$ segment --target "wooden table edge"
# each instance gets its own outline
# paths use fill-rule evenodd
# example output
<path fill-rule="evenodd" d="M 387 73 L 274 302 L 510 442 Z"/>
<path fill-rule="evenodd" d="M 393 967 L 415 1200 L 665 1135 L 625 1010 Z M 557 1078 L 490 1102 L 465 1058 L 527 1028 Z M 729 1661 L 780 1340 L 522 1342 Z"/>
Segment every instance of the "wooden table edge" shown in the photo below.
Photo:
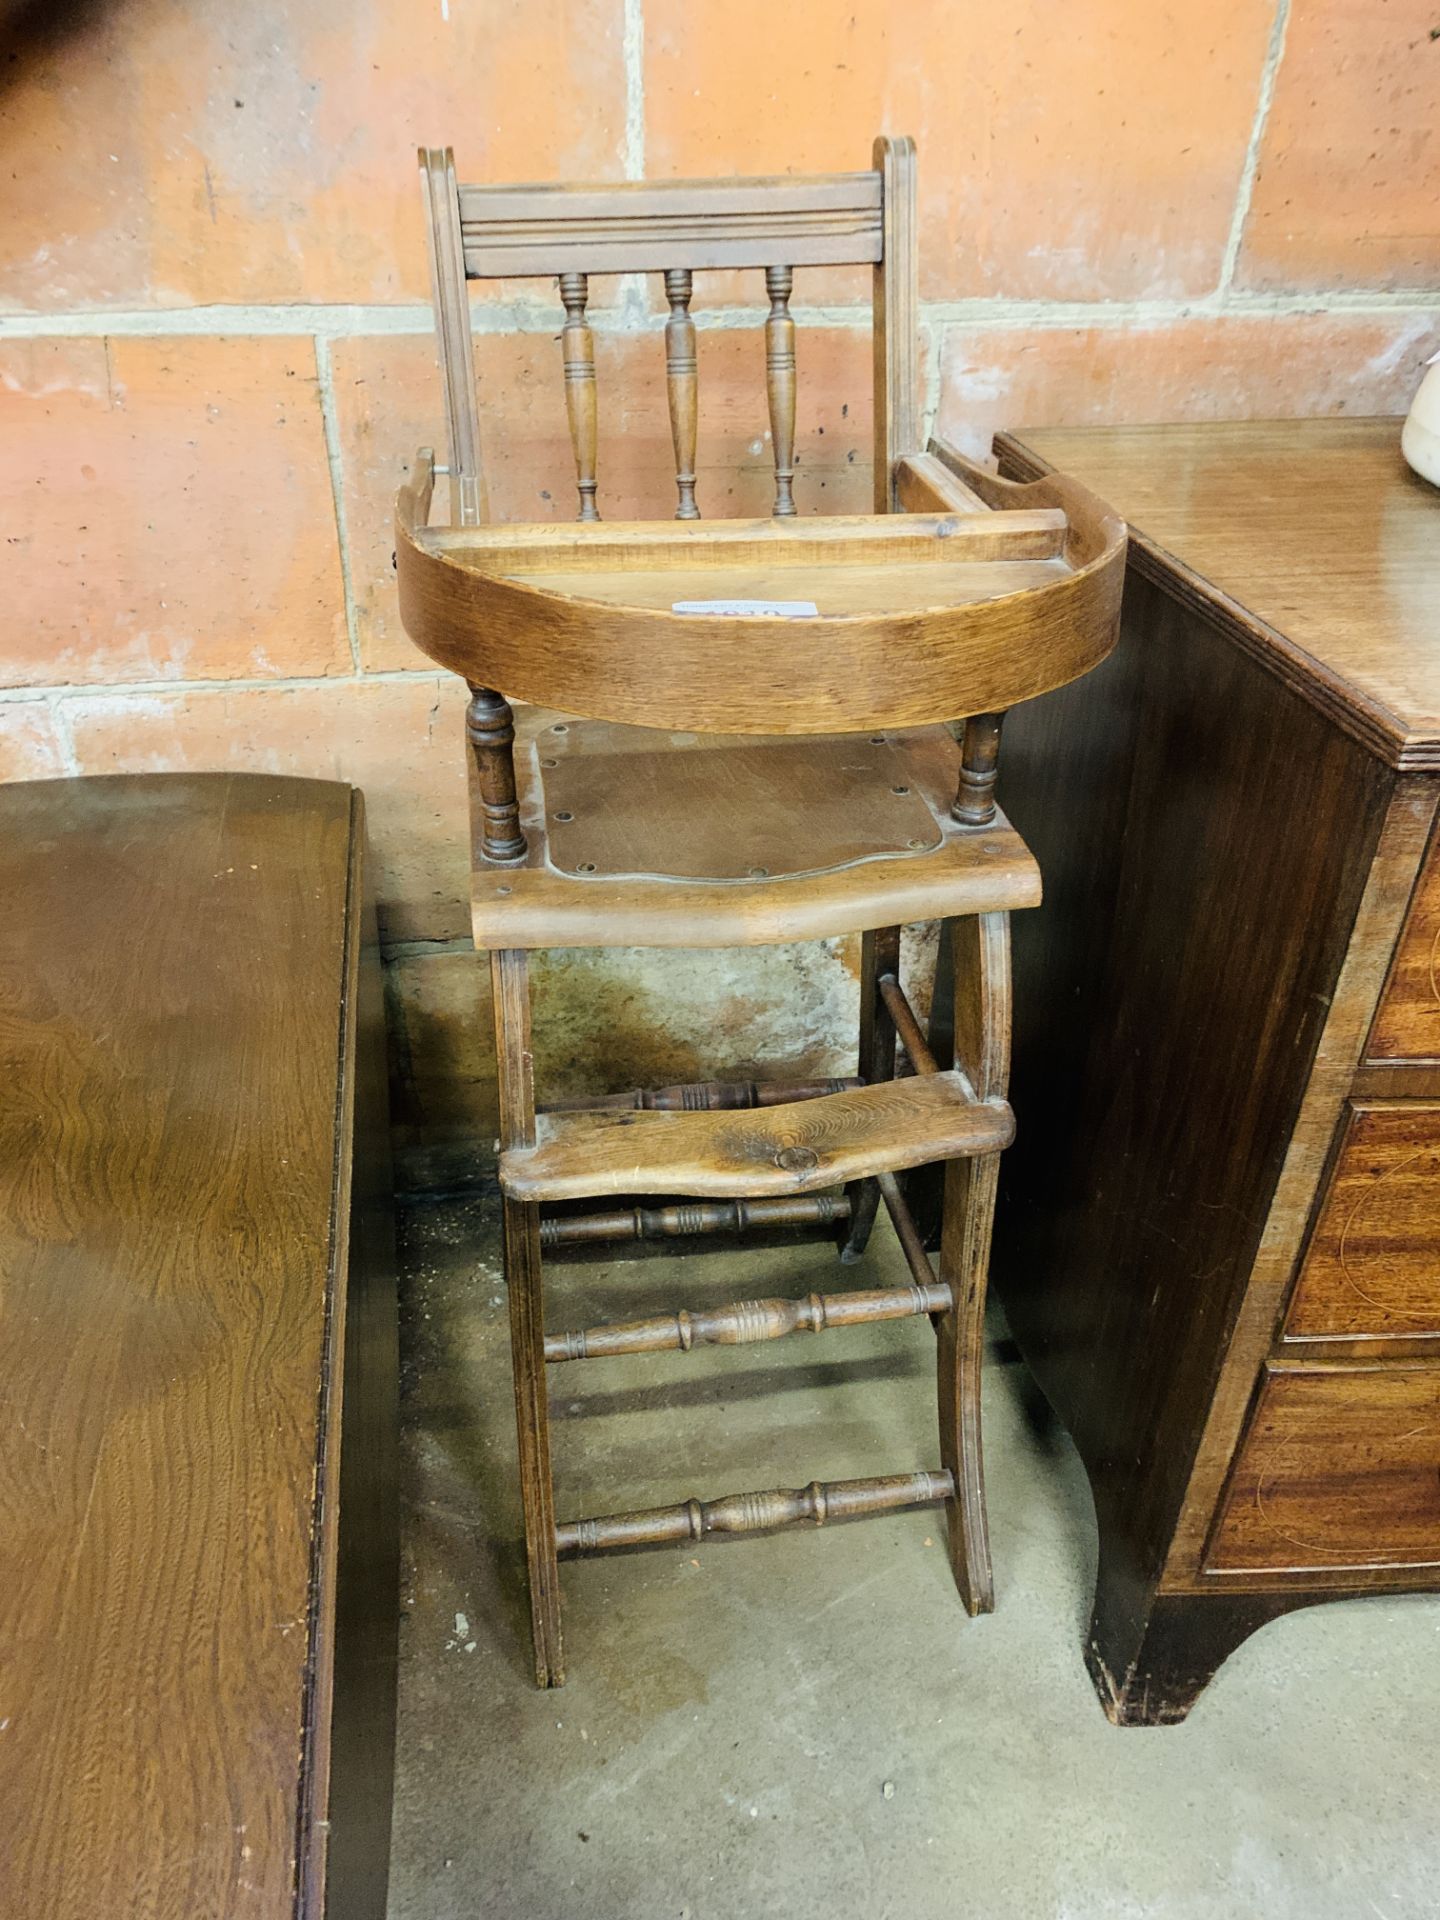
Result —
<path fill-rule="evenodd" d="M 351 1920 L 357 1891 L 347 1880 L 339 1889 L 344 1905 L 338 1904 L 332 1876 L 345 1866 L 332 1852 L 337 1639 L 342 1601 L 341 1535 L 348 1514 L 341 1501 L 341 1476 L 345 1450 L 345 1383 L 355 1237 L 357 1127 L 362 1016 L 365 993 L 381 993 L 374 902 L 368 887 L 365 801 L 360 789 L 351 787 L 343 982 L 339 1024 L 330 1248 L 328 1253 L 324 1353 L 317 1419 L 316 1500 L 312 1534 L 301 1761 L 296 1811 L 297 1920 Z M 382 1863 L 360 1896 L 374 1920 L 383 1920 L 388 1890 L 389 1818 L 393 1805 L 395 1702 L 392 1681 L 384 1750 L 367 1756 L 386 1782 Z M 389 1653 L 392 1663 L 398 1649 L 399 1569 L 396 1540 Z M 383 1515 L 380 1524 L 395 1532 L 399 1511 Z M 393 1484 L 381 1494 L 395 1500 Z"/>
<path fill-rule="evenodd" d="M 1214 620 L 1236 644 L 1294 692 L 1390 767 L 1403 773 L 1440 771 L 1440 733 L 1411 730 L 1384 704 L 1366 696 L 1322 661 L 1261 618 L 1129 519 L 1129 556 L 1137 571 Z M 1025 435 L 1059 429 L 1031 428 L 996 432 L 991 445 L 1003 477 L 1029 481 L 1057 471 L 1044 457 L 1029 446 Z"/>

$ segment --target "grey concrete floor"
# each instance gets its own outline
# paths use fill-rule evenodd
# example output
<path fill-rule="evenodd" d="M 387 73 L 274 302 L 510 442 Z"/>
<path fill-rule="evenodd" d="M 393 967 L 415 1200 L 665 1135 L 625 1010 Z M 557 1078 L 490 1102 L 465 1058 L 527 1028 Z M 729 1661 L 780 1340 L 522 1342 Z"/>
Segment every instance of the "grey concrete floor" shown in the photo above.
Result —
<path fill-rule="evenodd" d="M 1440 1706 L 1440 1601 L 1381 1598 L 1313 1609 L 1268 1626 L 1232 1657 L 1183 1727 L 1117 1731 L 1103 1718 L 1080 1659 L 1095 1553 L 1089 1495 L 1074 1450 L 1035 1415 L 1023 1370 L 997 1342 L 987 1365 L 985 1443 L 999 1610 L 971 1622 L 951 1586 L 938 1511 L 570 1564 L 562 1570 L 570 1679 L 545 1695 L 529 1679 L 504 1307 L 494 1203 L 472 1198 L 416 1206 L 403 1221 L 405 1574 L 391 1920 L 535 1916 L 537 1920 L 736 1920 L 740 1916 L 1019 1920 L 1416 1917 L 1440 1913 L 1435 1774 Z M 914 1321 L 746 1348 L 586 1363 L 552 1373 L 553 1440 L 561 1516 L 935 1464 L 932 1335 Z M 865 1267 L 840 1272 L 823 1242 L 549 1268 L 551 1325 L 904 1275 L 895 1243 L 879 1232 Z"/>

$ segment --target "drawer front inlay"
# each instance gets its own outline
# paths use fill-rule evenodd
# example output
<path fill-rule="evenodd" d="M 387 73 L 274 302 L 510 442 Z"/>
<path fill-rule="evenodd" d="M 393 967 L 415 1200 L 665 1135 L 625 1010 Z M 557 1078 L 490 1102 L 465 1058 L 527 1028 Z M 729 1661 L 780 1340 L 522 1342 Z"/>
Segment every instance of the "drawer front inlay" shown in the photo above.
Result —
<path fill-rule="evenodd" d="M 1339 1153 L 1302 1266 L 1285 1327 L 1286 1338 L 1412 1337 L 1440 1334 L 1440 1106 L 1409 1104 L 1351 1107 Z"/>
<path fill-rule="evenodd" d="M 1310 1571 L 1344 1568 L 1425 1566 L 1440 1563 L 1440 1366 L 1407 1366 L 1270 1370 L 1246 1435 L 1206 1560 L 1207 1572 Z"/>
<path fill-rule="evenodd" d="M 1378 1011 L 1366 1055 L 1370 1060 L 1440 1059 L 1440 847 L 1433 846 L 1419 878 L 1397 947 L 1391 974 Z"/>

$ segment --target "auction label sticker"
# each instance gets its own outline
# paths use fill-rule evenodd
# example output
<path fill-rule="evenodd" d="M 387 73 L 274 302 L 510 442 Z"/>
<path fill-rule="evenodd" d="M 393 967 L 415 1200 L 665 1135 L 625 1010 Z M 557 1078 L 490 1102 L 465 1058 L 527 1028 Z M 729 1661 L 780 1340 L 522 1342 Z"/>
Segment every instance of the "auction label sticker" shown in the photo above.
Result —
<path fill-rule="evenodd" d="M 818 606 L 812 601 L 793 601 L 746 599 L 712 599 L 675 602 L 671 609 L 674 613 L 742 617 L 818 618 Z"/>

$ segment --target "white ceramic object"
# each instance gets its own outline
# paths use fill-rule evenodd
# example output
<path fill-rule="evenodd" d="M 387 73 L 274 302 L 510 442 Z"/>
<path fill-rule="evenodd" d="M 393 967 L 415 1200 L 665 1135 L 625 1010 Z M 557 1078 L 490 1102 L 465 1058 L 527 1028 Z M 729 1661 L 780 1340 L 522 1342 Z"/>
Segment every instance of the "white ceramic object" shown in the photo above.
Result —
<path fill-rule="evenodd" d="M 1402 431 L 1401 446 L 1405 458 L 1414 471 L 1435 486 L 1440 487 L 1440 352 L 1427 363 L 1428 369 L 1416 394 Z"/>

